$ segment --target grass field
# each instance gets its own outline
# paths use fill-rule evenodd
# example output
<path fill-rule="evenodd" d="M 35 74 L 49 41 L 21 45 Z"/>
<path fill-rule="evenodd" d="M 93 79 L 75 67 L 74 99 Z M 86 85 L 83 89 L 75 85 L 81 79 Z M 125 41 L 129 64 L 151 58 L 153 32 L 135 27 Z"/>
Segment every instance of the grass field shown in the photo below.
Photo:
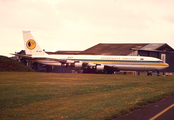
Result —
<path fill-rule="evenodd" d="M 133 76 L 94 74 L 63 74 L 47 73 L 25 72 L 0 72 L 0 119 L 19 119 L 23 120 L 32 119 L 48 119 L 52 120 L 65 119 L 75 120 L 80 119 L 88 119 L 93 120 L 102 119 L 111 119 L 120 115 L 124 114 L 149 103 L 156 101 L 168 95 L 174 94 L 174 77 L 154 76 Z"/>

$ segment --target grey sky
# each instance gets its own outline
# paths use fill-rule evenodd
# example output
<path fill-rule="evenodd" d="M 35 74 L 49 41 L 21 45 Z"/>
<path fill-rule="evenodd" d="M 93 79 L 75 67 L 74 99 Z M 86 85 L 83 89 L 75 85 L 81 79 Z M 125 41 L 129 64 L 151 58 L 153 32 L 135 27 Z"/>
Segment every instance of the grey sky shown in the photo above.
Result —
<path fill-rule="evenodd" d="M 84 50 L 96 44 L 101 43 L 166 43 L 174 48 L 174 1 L 168 0 L 99 0 L 0 0 L 0 13 L 1 17 L 0 22 L 0 42 L 1 40 L 0 49 L 0 55 L 4 55 L 9 56 L 9 53 L 13 53 L 22 49 L 24 49 L 24 45 L 22 35 L 22 30 L 30 30 L 33 35 L 42 48 L 47 51 L 66 50 Z"/>

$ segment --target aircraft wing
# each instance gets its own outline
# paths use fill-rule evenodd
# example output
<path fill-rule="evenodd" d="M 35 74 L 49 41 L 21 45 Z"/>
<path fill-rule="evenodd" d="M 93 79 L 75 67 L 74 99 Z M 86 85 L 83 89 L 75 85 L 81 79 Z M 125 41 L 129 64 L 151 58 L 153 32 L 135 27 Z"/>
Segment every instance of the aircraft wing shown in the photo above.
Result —
<path fill-rule="evenodd" d="M 119 69 L 115 66 L 107 64 L 102 63 L 98 63 L 95 61 L 96 62 L 91 61 L 87 61 L 75 60 L 62 59 L 48 58 L 41 58 L 43 59 L 53 61 L 61 63 L 60 67 L 61 66 L 65 67 L 69 67 L 73 69 L 81 69 L 85 70 L 86 69 L 90 70 L 105 71 L 105 70 L 112 71 L 119 71 Z"/>
<path fill-rule="evenodd" d="M 84 69 L 93 70 L 104 71 L 106 67 L 106 69 L 113 68 L 111 69 L 115 68 L 111 66 L 107 66 L 104 64 L 98 63 L 90 61 L 77 60 L 69 59 L 58 58 L 49 56 L 43 56 L 43 57 L 41 56 L 33 57 L 25 55 L 20 55 L 16 54 L 14 55 L 20 56 L 26 58 L 31 58 L 36 62 L 47 65 L 53 65 L 51 66 L 56 65 L 54 66 L 68 67 L 74 69 L 81 69 L 86 70 Z"/>

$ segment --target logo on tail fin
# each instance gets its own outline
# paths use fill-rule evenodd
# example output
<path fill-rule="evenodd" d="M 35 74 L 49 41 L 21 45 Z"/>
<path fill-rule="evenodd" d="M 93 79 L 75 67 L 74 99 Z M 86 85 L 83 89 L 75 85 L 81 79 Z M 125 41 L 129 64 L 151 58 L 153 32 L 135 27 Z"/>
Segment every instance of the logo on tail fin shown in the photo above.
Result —
<path fill-rule="evenodd" d="M 34 40 L 30 39 L 31 40 L 28 40 L 26 44 L 27 48 L 31 50 L 35 48 L 36 46 L 36 42 Z"/>

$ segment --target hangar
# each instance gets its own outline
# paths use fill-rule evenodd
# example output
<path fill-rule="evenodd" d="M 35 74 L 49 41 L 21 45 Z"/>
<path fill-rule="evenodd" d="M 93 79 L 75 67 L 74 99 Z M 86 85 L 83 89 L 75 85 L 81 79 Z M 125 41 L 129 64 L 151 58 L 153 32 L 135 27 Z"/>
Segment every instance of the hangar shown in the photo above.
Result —
<path fill-rule="evenodd" d="M 126 43 L 122 44 L 118 43 L 100 43 L 98 44 L 93 46 L 83 51 L 61 51 L 51 52 L 47 52 L 45 53 L 52 54 L 60 54 L 79 55 L 115 55 L 134 56 L 147 56 L 159 58 L 168 63 L 169 65 L 169 67 L 168 68 L 161 71 L 159 71 L 163 73 L 162 74 L 172 75 L 173 72 L 174 74 L 174 62 L 173 64 L 174 58 L 174 49 L 167 44 L 165 43 Z M 63 68 L 52 66 L 46 66 L 40 65 L 37 63 L 35 63 L 28 61 L 24 58 L 19 58 L 20 61 L 24 63 L 38 71 L 52 72 L 65 73 L 70 73 L 75 72 L 72 70 L 67 68 Z M 25 54 L 25 51 L 21 51 L 20 54 Z M 140 72 L 135 72 L 136 75 L 140 75 Z M 158 73 L 153 73 L 156 74 Z M 80 72 L 82 72 L 81 70 Z M 124 72 L 125 74 L 125 71 Z"/>

